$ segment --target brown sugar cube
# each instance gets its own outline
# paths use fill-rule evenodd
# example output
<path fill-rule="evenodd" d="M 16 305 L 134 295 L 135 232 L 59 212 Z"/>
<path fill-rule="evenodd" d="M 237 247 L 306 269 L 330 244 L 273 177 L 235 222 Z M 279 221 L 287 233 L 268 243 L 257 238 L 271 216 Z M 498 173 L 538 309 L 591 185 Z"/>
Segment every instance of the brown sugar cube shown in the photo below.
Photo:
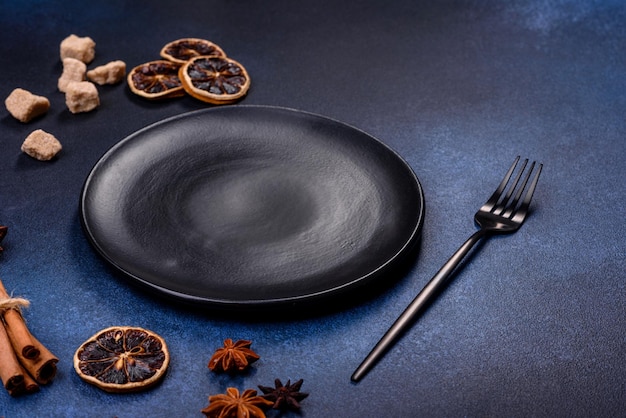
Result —
<path fill-rule="evenodd" d="M 99 85 L 110 84 L 115 84 L 121 82 L 125 78 L 126 72 L 126 63 L 120 60 L 116 60 L 95 68 L 87 72 L 87 78 L 91 81 Z"/>
<path fill-rule="evenodd" d="M 98 92 L 96 87 L 93 83 L 86 81 L 79 82 L 73 82 L 69 83 L 65 94 L 66 104 L 71 113 L 76 113 L 88 112 L 99 106 L 100 102 Z"/>
<path fill-rule="evenodd" d="M 25 153 L 34 158 L 43 161 L 47 161 L 53 158 L 62 148 L 61 143 L 52 135 L 40 129 L 33 132 L 26 138 L 21 147 L 21 150 Z"/>
<path fill-rule="evenodd" d="M 71 82 L 84 81 L 86 73 L 86 64 L 79 60 L 74 58 L 64 58 L 63 61 L 63 72 L 61 76 L 58 80 L 58 89 L 63 92 L 66 92 L 67 87 Z"/>
<path fill-rule="evenodd" d="M 5 106 L 11 115 L 20 121 L 25 123 L 28 122 L 36 117 L 46 113 L 50 107 L 50 102 L 46 97 L 35 95 L 28 91 L 20 88 L 15 88 L 5 101 Z"/>
<path fill-rule="evenodd" d="M 63 40 L 60 45 L 60 56 L 62 60 L 66 58 L 75 58 L 87 64 L 93 60 L 95 56 L 95 42 L 89 37 L 79 37 L 73 34 Z"/>

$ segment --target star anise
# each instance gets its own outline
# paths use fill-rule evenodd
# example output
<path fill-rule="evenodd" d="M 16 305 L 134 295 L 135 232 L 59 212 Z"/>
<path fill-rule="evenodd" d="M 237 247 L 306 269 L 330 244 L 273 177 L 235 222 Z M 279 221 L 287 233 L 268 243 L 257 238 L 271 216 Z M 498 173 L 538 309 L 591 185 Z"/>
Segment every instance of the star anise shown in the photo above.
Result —
<path fill-rule="evenodd" d="M 275 388 L 258 385 L 259 389 L 264 393 L 263 398 L 272 402 L 273 402 L 272 408 L 277 409 L 284 409 L 299 410 L 301 406 L 299 402 L 306 398 L 309 394 L 300 392 L 300 389 L 304 379 L 299 380 L 292 385 L 289 379 L 284 386 L 279 379 L 275 379 Z"/>
<path fill-rule="evenodd" d="M 258 360 L 260 356 L 250 349 L 251 341 L 245 340 L 239 340 L 234 344 L 231 338 L 224 340 L 224 347 L 217 349 L 209 361 L 208 368 L 213 371 L 241 371 L 247 368 L 252 363 Z"/>
<path fill-rule="evenodd" d="M 209 396 L 209 405 L 201 411 L 207 418 L 237 418 L 241 417 L 254 418 L 266 418 L 265 414 L 263 410 L 272 405 L 272 402 L 267 400 L 260 396 L 257 396 L 257 391 L 252 389 L 246 389 L 241 396 L 239 390 L 233 387 L 228 387 L 225 394 L 221 394 Z"/>
<path fill-rule="evenodd" d="M 6 235 L 8 230 L 9 229 L 5 226 L 1 226 L 0 224 L 0 243 L 1 245 L 2 241 Z M 0 252 L 4 251 L 3 250 L 3 249 L 0 245 Z"/>

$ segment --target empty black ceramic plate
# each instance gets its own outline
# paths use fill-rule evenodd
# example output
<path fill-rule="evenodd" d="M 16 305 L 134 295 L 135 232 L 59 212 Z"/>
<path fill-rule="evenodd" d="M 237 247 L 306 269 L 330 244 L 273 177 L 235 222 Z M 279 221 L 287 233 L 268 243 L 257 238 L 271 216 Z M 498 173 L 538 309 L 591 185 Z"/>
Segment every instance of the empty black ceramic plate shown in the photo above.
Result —
<path fill-rule="evenodd" d="M 221 307 L 256 307 L 314 301 L 346 291 L 384 276 L 384 272 L 403 257 L 418 238 L 424 214 L 423 194 L 419 181 L 409 166 L 388 147 L 368 134 L 342 123 L 309 113 L 281 108 L 249 106 L 229 106 L 192 112 L 168 119 L 136 132 L 113 147 L 97 163 L 86 180 L 81 198 L 81 219 L 88 238 L 102 256 L 129 277 L 162 293 L 185 301 Z"/>

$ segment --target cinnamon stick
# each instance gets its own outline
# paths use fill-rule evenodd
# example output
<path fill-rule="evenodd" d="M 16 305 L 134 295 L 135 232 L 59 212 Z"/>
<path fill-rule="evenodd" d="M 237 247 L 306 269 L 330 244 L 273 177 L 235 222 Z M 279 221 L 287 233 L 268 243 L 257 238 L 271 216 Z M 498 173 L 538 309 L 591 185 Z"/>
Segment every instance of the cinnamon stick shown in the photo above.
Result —
<path fill-rule="evenodd" d="M 15 396 L 32 393 L 39 390 L 39 384 L 49 384 L 56 375 L 58 358 L 54 355 L 30 333 L 22 316 L 20 308 L 29 305 L 28 299 L 10 297 L 0 279 L 0 379 L 10 395 Z M 0 225 L 0 244 L 7 232 L 7 227 Z"/>
<path fill-rule="evenodd" d="M 29 394 L 34 393 L 39 391 L 39 386 L 35 380 L 22 368 L 22 369 L 24 373 L 24 394 Z"/>
<path fill-rule="evenodd" d="M 53 354 L 40 342 L 31 334 L 31 338 L 34 344 L 34 346 L 40 353 L 38 357 L 34 359 L 27 358 L 19 353 L 16 353 L 18 358 L 22 365 L 38 384 L 47 384 L 51 382 L 55 376 L 57 371 L 57 364 L 59 359 Z"/>
<path fill-rule="evenodd" d="M 32 378 L 22 366 L 20 366 L 22 373 L 24 378 L 23 383 L 9 390 L 10 395 L 15 397 L 25 395 L 31 394 L 39 391 L 40 388 L 36 381 Z"/>
<path fill-rule="evenodd" d="M 19 363 L 12 346 L 5 328 L 1 323 L 0 326 L 0 378 L 5 388 L 13 397 L 23 393 L 25 386 L 25 380 L 23 370 Z"/>
<path fill-rule="evenodd" d="M 55 376 L 57 371 L 57 364 L 59 359 L 53 354 L 38 340 L 33 336 L 27 327 L 19 310 L 19 306 L 27 305 L 28 301 L 16 298 L 11 299 L 0 279 L 0 306 L 5 310 L 2 314 L 2 329 L 7 337 L 8 345 L 9 350 L 26 371 L 34 380 L 37 384 L 47 384 L 51 382 Z M 36 389 L 27 378 L 23 385 L 28 386 L 31 391 Z"/>
<path fill-rule="evenodd" d="M 6 290 L 0 279 L 0 302 L 4 301 L 2 317 L 5 323 L 6 330 L 16 353 L 20 354 L 27 358 L 33 359 L 38 357 L 39 353 L 32 340 L 31 335 L 27 327 L 19 310 L 19 305 L 28 306 L 28 301 L 21 299 L 12 299 Z M 12 303 L 11 301 L 18 301 Z"/>

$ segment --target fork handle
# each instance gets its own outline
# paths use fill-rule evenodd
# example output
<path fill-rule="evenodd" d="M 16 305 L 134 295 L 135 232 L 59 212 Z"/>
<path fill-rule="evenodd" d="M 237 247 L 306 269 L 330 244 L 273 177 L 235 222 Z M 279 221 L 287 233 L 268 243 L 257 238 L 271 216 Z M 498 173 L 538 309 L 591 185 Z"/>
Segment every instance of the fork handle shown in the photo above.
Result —
<path fill-rule="evenodd" d="M 376 363 L 396 341 L 410 326 L 428 303 L 432 301 L 445 284 L 449 276 L 477 242 L 487 234 L 487 231 L 480 229 L 468 238 L 466 242 L 456 251 L 425 286 L 384 335 L 352 375 L 351 380 L 355 382 L 359 381 Z"/>

